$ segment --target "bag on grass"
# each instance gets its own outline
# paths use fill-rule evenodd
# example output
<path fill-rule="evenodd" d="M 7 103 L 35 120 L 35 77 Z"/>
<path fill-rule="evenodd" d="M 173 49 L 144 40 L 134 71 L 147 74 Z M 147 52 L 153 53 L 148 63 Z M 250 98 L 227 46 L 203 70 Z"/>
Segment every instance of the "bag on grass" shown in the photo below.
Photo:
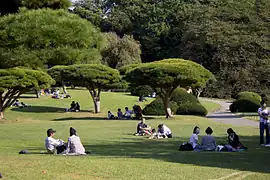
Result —
<path fill-rule="evenodd" d="M 179 148 L 179 151 L 193 151 L 193 148 L 191 144 L 187 142 L 182 144 L 181 144 Z"/>

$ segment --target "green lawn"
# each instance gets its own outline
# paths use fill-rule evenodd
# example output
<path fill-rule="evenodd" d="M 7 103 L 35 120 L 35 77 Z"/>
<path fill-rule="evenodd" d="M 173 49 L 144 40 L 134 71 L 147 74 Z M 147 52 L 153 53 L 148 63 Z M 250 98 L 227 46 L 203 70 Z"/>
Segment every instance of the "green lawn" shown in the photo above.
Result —
<path fill-rule="evenodd" d="M 257 121 L 259 121 L 259 117 L 257 112 L 240 112 L 242 113 L 237 113 L 237 115 L 241 115 L 240 116 L 250 120 Z"/>
<path fill-rule="evenodd" d="M 204 152 L 181 152 L 177 150 L 180 143 L 188 140 L 194 126 L 197 125 L 201 127 L 201 135 L 209 125 L 214 129 L 214 134 L 218 143 L 226 143 L 226 129 L 231 126 L 217 123 L 202 117 L 188 116 L 176 116 L 168 121 L 163 117 L 148 117 L 147 121 L 153 128 L 160 123 L 165 123 L 171 128 L 174 138 L 161 140 L 150 140 L 146 138 L 133 136 L 136 129 L 137 121 L 131 120 L 102 120 L 108 110 L 115 112 L 118 107 L 124 109 L 125 105 L 130 107 L 137 102 L 137 97 L 133 97 L 127 94 L 117 93 L 102 93 L 102 113 L 98 116 L 86 111 L 92 110 L 92 104 L 88 92 L 83 90 L 74 90 L 70 92 L 74 101 L 79 101 L 86 112 L 74 113 L 64 113 L 62 108 L 69 106 L 71 100 L 56 100 L 45 97 L 39 99 L 25 98 L 21 100 L 33 106 L 27 109 L 12 109 L 6 112 L 6 120 L 0 122 L 1 129 L 0 154 L 0 171 L 6 179 L 115 179 L 185 179 L 224 179 L 269 179 L 270 165 L 268 158 L 270 154 L 269 149 L 258 147 L 258 130 L 250 127 L 235 127 L 242 141 L 249 149 L 245 152 L 234 153 Z M 56 137 L 67 140 L 70 125 L 76 129 L 86 149 L 94 153 L 88 156 L 72 157 L 38 154 L 40 151 L 44 151 L 44 140 L 46 136 L 46 129 L 53 128 L 57 130 Z M 19 155 L 18 152 L 23 149 L 27 149 L 37 154 Z"/>

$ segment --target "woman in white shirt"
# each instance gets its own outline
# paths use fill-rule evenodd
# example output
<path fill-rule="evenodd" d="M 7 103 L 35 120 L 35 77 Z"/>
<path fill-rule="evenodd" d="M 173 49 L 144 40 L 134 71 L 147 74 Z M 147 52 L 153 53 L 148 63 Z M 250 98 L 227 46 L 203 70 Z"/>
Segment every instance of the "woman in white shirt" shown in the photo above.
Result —
<path fill-rule="evenodd" d="M 67 149 L 67 154 L 74 155 L 85 155 L 86 153 L 85 154 L 85 149 L 82 144 L 80 139 L 81 138 L 76 135 L 76 130 L 74 128 L 70 127 L 70 137 L 68 138 Z"/>
<path fill-rule="evenodd" d="M 198 135 L 200 132 L 200 128 L 197 126 L 195 126 L 193 130 L 193 133 L 190 138 L 190 142 L 188 142 L 192 145 L 193 149 L 196 149 L 196 146 L 198 146 Z"/>
<path fill-rule="evenodd" d="M 165 125 L 164 124 L 160 124 L 159 126 L 158 124 L 158 135 L 159 137 L 168 138 L 172 138 L 172 133 L 170 129 Z"/>

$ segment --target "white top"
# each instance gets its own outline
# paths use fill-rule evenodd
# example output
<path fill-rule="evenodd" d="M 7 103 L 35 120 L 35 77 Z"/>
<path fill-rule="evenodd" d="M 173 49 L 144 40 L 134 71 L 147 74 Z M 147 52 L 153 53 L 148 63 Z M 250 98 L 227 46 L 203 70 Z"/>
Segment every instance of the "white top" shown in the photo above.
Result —
<path fill-rule="evenodd" d="M 264 109 L 264 110 L 261 108 L 259 108 L 258 111 L 259 115 L 263 113 L 268 114 L 269 114 L 269 112 L 268 108 Z M 260 116 L 260 122 L 262 122 L 266 123 L 267 121 L 267 120 Z"/>
<path fill-rule="evenodd" d="M 82 144 L 80 138 L 77 136 L 73 135 L 68 138 L 67 154 L 85 154 L 85 149 Z"/>
<path fill-rule="evenodd" d="M 47 150 L 54 151 L 58 145 L 59 147 L 63 142 L 61 140 L 52 138 L 53 137 L 47 137 L 45 140 L 45 146 Z"/>
<path fill-rule="evenodd" d="M 193 149 L 197 146 L 198 142 L 198 135 L 196 134 L 192 134 L 192 136 L 190 138 L 190 142 L 188 142 L 192 145 Z"/>
<path fill-rule="evenodd" d="M 162 135 L 166 135 L 166 136 L 171 134 L 171 130 L 165 125 L 163 125 L 163 133 L 160 132 L 157 134 Z"/>
<path fill-rule="evenodd" d="M 127 110 L 126 112 L 125 110 L 125 116 L 130 117 L 132 113 L 132 111 L 131 110 Z"/>

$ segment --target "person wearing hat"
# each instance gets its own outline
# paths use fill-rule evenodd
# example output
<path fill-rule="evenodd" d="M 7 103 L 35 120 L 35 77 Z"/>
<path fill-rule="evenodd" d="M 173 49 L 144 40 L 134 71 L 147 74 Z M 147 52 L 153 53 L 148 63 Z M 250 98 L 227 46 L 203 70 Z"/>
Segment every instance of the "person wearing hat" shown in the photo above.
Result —
<path fill-rule="evenodd" d="M 70 137 L 68 138 L 67 149 L 67 154 L 74 155 L 85 155 L 86 153 L 85 154 L 85 149 L 82 144 L 80 139 L 81 138 L 76 135 L 76 130 L 74 128 L 70 127 Z"/>
<path fill-rule="evenodd" d="M 66 148 L 64 144 L 64 141 L 59 139 L 54 139 L 53 136 L 55 135 L 56 131 L 50 128 L 50 129 L 47 130 L 47 138 L 45 140 L 45 146 L 49 154 L 58 154 L 63 153 L 63 152 Z"/>

